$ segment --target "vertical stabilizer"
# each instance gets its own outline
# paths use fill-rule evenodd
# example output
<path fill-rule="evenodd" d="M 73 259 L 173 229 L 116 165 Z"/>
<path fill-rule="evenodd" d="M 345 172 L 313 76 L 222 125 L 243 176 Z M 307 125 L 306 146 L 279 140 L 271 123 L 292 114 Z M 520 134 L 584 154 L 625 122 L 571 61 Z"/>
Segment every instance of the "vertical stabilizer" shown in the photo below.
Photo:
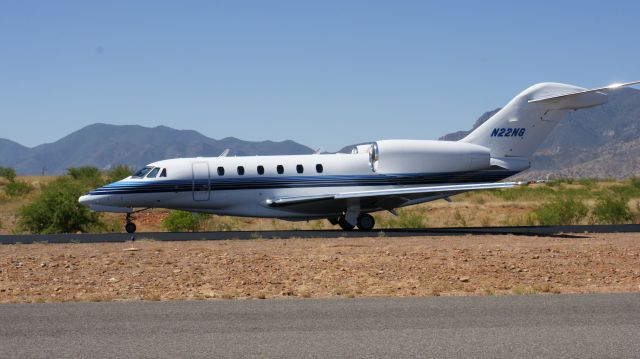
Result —
<path fill-rule="evenodd" d="M 492 158 L 516 157 L 529 158 L 568 111 L 600 105 L 607 102 L 606 88 L 590 90 L 570 85 L 555 83 L 540 83 L 530 87 L 518 95 L 496 114 L 460 141 L 479 145 L 489 148 Z"/>

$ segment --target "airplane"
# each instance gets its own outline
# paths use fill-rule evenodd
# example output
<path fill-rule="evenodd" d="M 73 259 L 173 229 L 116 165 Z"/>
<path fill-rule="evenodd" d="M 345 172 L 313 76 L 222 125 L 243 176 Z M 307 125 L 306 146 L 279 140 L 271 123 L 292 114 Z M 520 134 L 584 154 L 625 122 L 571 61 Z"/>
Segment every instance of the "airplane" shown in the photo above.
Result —
<path fill-rule="evenodd" d="M 175 158 L 151 163 L 124 179 L 92 190 L 79 198 L 79 202 L 94 211 L 126 213 L 125 231 L 134 234 L 136 227 L 132 220 L 132 213 L 151 208 L 163 208 L 232 216 L 279 218 L 294 221 L 299 220 L 326 219 L 345 230 L 353 229 L 370 230 L 376 225 L 372 212 L 387 211 L 397 215 L 396 209 L 449 197 L 466 191 L 514 187 L 527 184 L 522 182 L 497 182 L 530 168 L 530 156 L 569 111 L 597 106 L 608 102 L 607 93 L 612 90 L 640 83 L 636 81 L 591 89 L 561 83 L 539 83 L 524 90 L 488 120 L 459 141 L 409 140 L 381 140 L 353 147 L 352 153 L 296 155 L 227 157 L 228 150 L 218 157 Z"/>

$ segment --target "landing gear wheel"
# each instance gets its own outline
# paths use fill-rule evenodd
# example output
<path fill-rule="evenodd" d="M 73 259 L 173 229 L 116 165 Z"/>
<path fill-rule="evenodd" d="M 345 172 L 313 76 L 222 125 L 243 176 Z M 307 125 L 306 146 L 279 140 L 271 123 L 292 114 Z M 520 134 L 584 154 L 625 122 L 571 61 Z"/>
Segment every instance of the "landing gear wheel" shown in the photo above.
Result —
<path fill-rule="evenodd" d="M 136 225 L 134 223 L 130 222 L 129 222 L 125 224 L 125 228 L 126 232 L 131 234 L 135 232 L 136 230 Z"/>
<path fill-rule="evenodd" d="M 127 213 L 126 216 L 126 221 L 125 228 L 126 232 L 131 234 L 135 232 L 136 230 L 136 226 L 131 220 L 131 213 Z"/>
<path fill-rule="evenodd" d="M 375 224 L 375 220 L 371 215 L 367 214 L 362 214 L 358 217 L 357 222 L 357 227 L 361 230 L 370 230 L 374 228 Z"/>
<path fill-rule="evenodd" d="M 352 230 L 355 226 L 346 221 L 345 217 L 344 216 L 340 216 L 338 220 L 338 223 L 340 227 L 344 230 Z"/>

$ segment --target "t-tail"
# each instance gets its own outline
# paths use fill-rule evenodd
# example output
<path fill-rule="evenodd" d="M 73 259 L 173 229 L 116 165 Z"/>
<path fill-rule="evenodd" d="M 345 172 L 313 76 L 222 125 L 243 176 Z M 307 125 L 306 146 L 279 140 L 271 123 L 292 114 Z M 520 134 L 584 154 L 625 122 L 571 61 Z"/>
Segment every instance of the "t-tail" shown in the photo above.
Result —
<path fill-rule="evenodd" d="M 627 83 L 615 84 L 605 87 L 592 89 L 587 89 L 571 85 L 556 83 L 542 83 L 531 86 L 519 94 L 488 120 L 460 141 L 483 146 L 490 149 L 492 162 L 501 167 L 508 167 L 512 169 L 521 170 L 528 168 L 530 157 L 565 115 L 569 111 L 601 105 L 607 102 L 607 92 L 614 89 L 640 83 L 636 81 Z"/>

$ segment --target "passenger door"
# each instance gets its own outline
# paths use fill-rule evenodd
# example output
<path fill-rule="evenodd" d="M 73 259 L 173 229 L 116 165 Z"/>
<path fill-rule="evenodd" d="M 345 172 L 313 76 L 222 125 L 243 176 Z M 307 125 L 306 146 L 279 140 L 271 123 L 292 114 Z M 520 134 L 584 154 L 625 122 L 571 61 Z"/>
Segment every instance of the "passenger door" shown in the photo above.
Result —
<path fill-rule="evenodd" d="M 192 185 L 193 192 L 193 197 L 194 201 L 208 201 L 210 198 L 210 181 L 209 166 L 207 162 L 192 162 L 193 186 Z"/>

